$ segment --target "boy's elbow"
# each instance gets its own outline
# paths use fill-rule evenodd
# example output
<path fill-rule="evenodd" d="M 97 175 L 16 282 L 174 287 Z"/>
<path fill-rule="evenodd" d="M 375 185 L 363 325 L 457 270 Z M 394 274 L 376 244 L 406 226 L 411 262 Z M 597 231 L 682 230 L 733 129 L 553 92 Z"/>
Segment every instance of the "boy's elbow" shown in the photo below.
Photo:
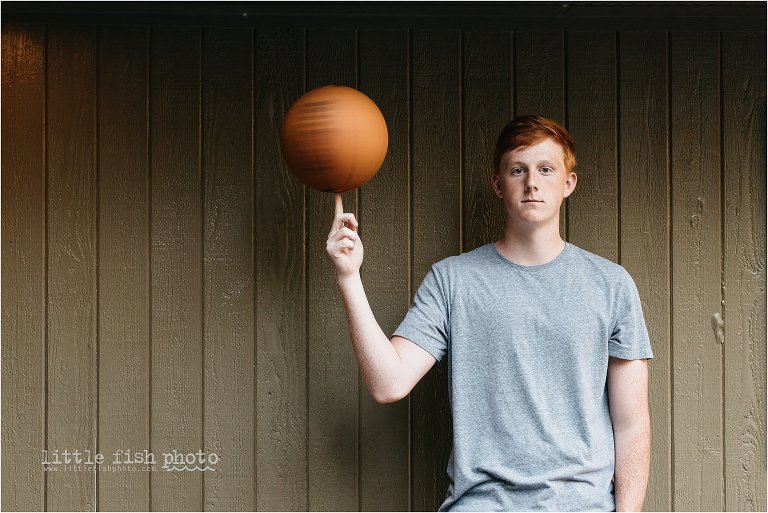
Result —
<path fill-rule="evenodd" d="M 372 397 L 374 401 L 378 404 L 388 404 L 394 402 L 391 397 L 389 397 L 382 395 L 377 395 L 371 394 Z"/>
<path fill-rule="evenodd" d="M 397 402 L 404 398 L 404 395 L 399 393 L 395 391 L 390 391 L 389 393 L 371 394 L 375 402 L 379 404 L 389 404 Z"/>
<path fill-rule="evenodd" d="M 399 401 L 403 398 L 402 397 L 392 396 L 376 401 L 380 404 L 389 404 L 394 403 Z"/>

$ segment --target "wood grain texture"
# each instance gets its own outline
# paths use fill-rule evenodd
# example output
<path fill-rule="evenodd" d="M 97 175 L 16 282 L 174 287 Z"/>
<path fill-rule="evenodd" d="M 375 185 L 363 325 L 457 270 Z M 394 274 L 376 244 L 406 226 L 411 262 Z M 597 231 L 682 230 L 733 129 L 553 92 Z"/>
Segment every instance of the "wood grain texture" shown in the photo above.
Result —
<path fill-rule="evenodd" d="M 462 253 L 460 167 L 462 163 L 460 92 L 462 48 L 460 31 L 412 31 L 411 39 L 412 186 L 411 207 L 412 211 L 411 290 L 414 295 L 432 264 L 446 257 Z M 422 379 L 411 392 L 412 459 L 411 464 L 413 495 L 411 509 L 415 511 L 435 511 L 445 499 L 449 485 L 446 470 L 452 447 L 453 426 L 449 400 L 450 354 L 446 354 Z"/>
<path fill-rule="evenodd" d="M 117 451 L 139 453 L 149 448 L 149 370 L 150 353 L 149 278 L 150 264 L 149 213 L 148 125 L 147 121 L 148 30 L 146 26 L 99 27 L 98 62 L 98 205 L 99 377 L 99 450 L 108 462 L 114 462 Z M 98 476 L 98 510 L 149 510 L 149 473 L 143 464 L 125 465 L 135 471 L 101 472 Z"/>
<path fill-rule="evenodd" d="M 766 511 L 766 505 L 766 273 L 766 142 L 766 58 L 765 35 L 756 33 L 721 34 L 722 110 L 724 188 L 723 192 L 724 268 L 723 294 L 725 406 L 725 511 Z"/>
<path fill-rule="evenodd" d="M 721 220 L 720 131 L 718 53 L 718 34 L 708 32 L 675 32 L 670 37 L 672 232 L 672 305 L 673 325 L 672 340 L 673 384 L 673 509 L 678 510 L 723 510 L 725 506 L 723 491 L 723 360 L 723 342 L 716 330 L 714 321 L 721 315 Z"/>
<path fill-rule="evenodd" d="M 203 401 L 202 218 L 203 214 L 200 148 L 200 94 L 201 36 L 199 28 L 152 26 L 150 36 L 150 141 L 151 195 L 151 293 L 152 300 L 151 369 L 151 451 L 157 455 L 176 451 L 186 454 L 203 448 Z M 199 472 L 178 472 L 156 471 L 151 476 L 151 510 L 203 510 L 203 474 Z"/>
<path fill-rule="evenodd" d="M 48 398 L 47 406 L 48 428 L 47 449 L 98 452 L 98 378 L 97 203 L 96 130 L 96 26 L 50 26 L 47 39 L 47 137 L 48 185 L 47 223 L 48 237 L 48 332 Z M 96 472 L 80 471 L 48 472 L 47 510 L 94 510 L 97 503 Z"/>
<path fill-rule="evenodd" d="M 367 254 L 360 273 L 375 317 L 387 335 L 400 323 L 431 264 L 491 241 L 502 227 L 503 213 L 487 181 L 497 131 L 515 114 L 538 113 L 564 123 L 576 139 L 579 185 L 560 212 L 562 237 L 625 266 L 637 283 L 655 357 L 649 364 L 653 454 L 645 510 L 766 510 L 765 31 L 748 32 L 728 17 L 711 31 L 681 32 L 682 18 L 657 19 L 661 32 L 629 31 L 633 22 L 603 18 L 600 33 L 576 22 L 488 24 L 458 17 L 436 31 L 439 21 L 387 16 L 341 20 L 348 30 L 295 13 L 270 26 L 275 16 L 230 22 L 134 13 L 116 24 L 2 25 L 2 329 L 2 508 L 6 510 L 435 510 L 445 499 L 453 429 L 450 407 L 450 355 L 434 367 L 404 401 L 382 406 L 371 401 L 350 343 L 346 317 L 324 244 L 333 215 L 333 195 L 304 188 L 282 163 L 278 136 L 285 112 L 307 89 L 330 84 L 356 86 L 378 103 L 389 125 L 389 150 L 382 169 L 366 186 L 344 194 L 345 211 L 356 213 Z M 42 472 L 43 449 L 112 453 L 118 449 L 218 453 L 215 472 Z"/>
<path fill-rule="evenodd" d="M 651 421 L 651 465 L 644 511 L 671 511 L 671 426 L 671 396 L 669 282 L 670 253 L 669 236 L 669 218 L 670 212 L 668 150 L 667 40 L 665 32 L 628 32 L 620 34 L 618 55 L 619 71 L 619 223 L 621 264 L 632 276 L 638 289 L 654 356 L 649 362 L 649 402 Z"/>
<path fill-rule="evenodd" d="M 361 275 L 372 311 L 383 332 L 389 337 L 400 322 L 408 307 L 409 205 L 409 142 L 408 35 L 407 31 L 361 30 L 358 35 L 359 49 L 358 88 L 377 104 L 387 123 L 389 141 L 386 157 L 378 173 L 359 189 L 359 234 L 365 249 L 364 263 L 361 267 Z M 366 383 L 361 379 L 358 386 L 360 390 L 360 471 L 360 511 L 407 511 L 410 507 L 410 462 L 409 398 L 390 404 L 377 404 L 368 393 Z"/>
<path fill-rule="evenodd" d="M 567 127 L 575 141 L 578 164 L 576 170 L 578 178 L 576 188 L 567 200 L 568 226 L 568 240 L 580 247 L 615 262 L 619 262 L 618 247 L 618 190 L 616 133 L 616 53 L 614 32 L 578 32 L 566 33 Z"/>
<path fill-rule="evenodd" d="M 44 510 L 46 476 L 41 465 L 42 450 L 46 447 L 46 227 L 45 93 L 46 27 L 42 25 L 2 25 L 2 196 L 2 407 L 2 499 L 0 509 L 7 511 Z"/>
<path fill-rule="evenodd" d="M 255 32 L 254 69 L 256 189 L 255 209 L 257 303 L 256 311 L 257 358 L 256 417 L 257 439 L 255 485 L 258 510 L 274 511 L 278 510 L 303 511 L 307 509 L 307 409 L 307 360 L 305 253 L 306 220 L 305 216 L 304 187 L 287 169 L 280 154 L 279 135 L 284 115 L 291 105 L 304 91 L 304 31 L 299 29 L 265 30 Z"/>
<path fill-rule="evenodd" d="M 202 113 L 203 217 L 203 347 L 204 382 L 203 387 L 204 416 L 203 421 L 204 452 L 215 453 L 219 460 L 212 471 L 204 473 L 204 509 L 216 511 L 248 510 L 255 508 L 254 485 L 255 464 L 254 371 L 255 354 L 254 331 L 254 255 L 253 210 L 252 55 L 253 45 L 251 29 L 223 29 L 208 27 L 203 29 L 202 62 Z"/>
<path fill-rule="evenodd" d="M 514 116 L 529 114 L 540 115 L 554 120 L 567 128 L 565 105 L 567 87 L 565 73 L 565 34 L 561 31 L 544 29 L 518 31 L 514 32 Z M 563 240 L 568 240 L 568 210 L 570 197 L 563 200 L 560 210 L 560 235 Z M 580 162 L 580 147 L 576 147 L 577 167 Z M 574 169 L 580 181 L 582 170 L 578 167 Z M 577 191 L 582 189 L 577 180 Z"/>
<path fill-rule="evenodd" d="M 480 246 L 503 238 L 506 214 L 503 202 L 494 192 L 491 179 L 493 171 L 495 145 L 500 131 L 511 119 L 512 64 L 511 47 L 511 34 L 507 32 L 469 32 L 464 34 L 463 45 L 462 84 L 462 170 L 461 174 L 462 224 L 462 252 L 470 251 Z"/>
<path fill-rule="evenodd" d="M 324 247 L 334 218 L 334 194 L 306 188 L 307 271 L 308 281 L 307 325 L 309 366 L 308 383 L 308 409 L 309 437 L 308 462 L 309 496 L 308 509 L 313 510 L 360 510 L 359 481 L 359 413 L 360 394 L 369 394 L 367 388 L 363 387 L 355 354 L 349 338 L 346 316 L 336 280 L 335 269 Z M 355 30 L 309 30 L 307 34 L 306 76 L 307 91 L 324 85 L 339 85 L 356 87 L 357 57 L 357 38 Z M 360 214 L 357 203 L 358 189 L 342 194 L 344 212 L 353 212 L 358 220 Z"/>

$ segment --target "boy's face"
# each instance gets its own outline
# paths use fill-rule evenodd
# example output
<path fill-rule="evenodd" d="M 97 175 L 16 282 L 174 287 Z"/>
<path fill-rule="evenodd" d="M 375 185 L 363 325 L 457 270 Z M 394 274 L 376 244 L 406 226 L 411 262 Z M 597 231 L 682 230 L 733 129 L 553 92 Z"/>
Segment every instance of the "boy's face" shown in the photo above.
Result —
<path fill-rule="evenodd" d="M 509 220 L 513 222 L 533 225 L 545 223 L 559 223 L 559 210 L 564 198 L 569 196 L 575 188 L 577 178 L 574 172 L 566 173 L 564 164 L 562 147 L 552 139 L 546 138 L 527 148 L 508 151 L 503 155 L 498 172 L 492 175 L 492 182 L 495 193 L 503 199 Z"/>

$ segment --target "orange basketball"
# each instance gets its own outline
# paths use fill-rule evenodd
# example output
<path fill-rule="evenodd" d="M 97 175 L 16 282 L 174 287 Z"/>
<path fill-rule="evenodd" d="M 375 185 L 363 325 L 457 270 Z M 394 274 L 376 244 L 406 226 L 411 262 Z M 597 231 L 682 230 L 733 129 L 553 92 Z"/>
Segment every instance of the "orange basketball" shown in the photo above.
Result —
<path fill-rule="evenodd" d="M 374 102 L 366 95 L 352 88 L 343 86 L 324 86 L 309 91 L 297 100 L 286 113 L 280 135 L 281 151 L 287 166 L 300 181 L 310 187 L 325 192 L 345 192 L 356 188 L 366 183 L 376 174 L 384 160 L 388 145 L 388 132 L 384 117 Z"/>

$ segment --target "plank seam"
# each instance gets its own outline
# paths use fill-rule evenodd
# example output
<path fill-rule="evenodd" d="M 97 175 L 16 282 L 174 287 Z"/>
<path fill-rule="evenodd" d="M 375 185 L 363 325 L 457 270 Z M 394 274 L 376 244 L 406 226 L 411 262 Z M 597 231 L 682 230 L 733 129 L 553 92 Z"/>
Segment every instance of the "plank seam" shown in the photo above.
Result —
<path fill-rule="evenodd" d="M 205 321 L 206 314 L 205 307 L 205 214 L 205 166 L 203 160 L 204 155 L 203 140 L 204 133 L 203 126 L 203 73 L 204 31 L 202 26 L 198 26 L 198 139 L 197 143 L 198 151 L 198 165 L 200 185 L 200 222 L 201 260 L 200 264 L 201 274 L 200 299 L 201 317 L 200 327 L 201 333 L 201 429 L 200 433 L 202 449 L 205 448 Z M 201 473 L 200 497 L 201 501 L 201 511 L 205 511 L 205 473 Z"/>
<path fill-rule="evenodd" d="M 562 74 L 563 78 L 563 111 L 565 127 L 567 131 L 569 122 L 568 117 L 568 68 L 567 53 L 568 31 L 564 29 L 563 34 L 563 70 Z M 570 240 L 569 227 L 570 227 L 569 218 L 569 213 L 570 196 L 565 198 L 565 230 L 566 240 Z"/>
<path fill-rule="evenodd" d="M 357 394 L 357 414 L 356 418 L 357 422 L 357 471 L 358 511 L 364 511 L 362 505 L 363 499 L 362 494 L 363 490 L 361 474 L 363 465 L 362 456 L 361 440 L 362 436 L 362 402 L 363 390 L 366 386 L 363 380 L 362 372 L 358 366 L 356 366 L 358 387 Z M 359 77 L 360 60 L 359 43 L 359 29 L 355 29 L 354 33 L 355 63 L 355 88 L 360 90 Z M 355 215 L 358 222 L 358 236 L 362 238 L 363 231 L 359 225 L 361 209 L 360 204 L 361 198 L 360 191 L 360 187 L 356 187 L 354 191 L 355 203 Z M 360 269 L 361 281 L 364 274 L 364 269 Z"/>
<path fill-rule="evenodd" d="M 458 167 L 459 221 L 459 245 L 460 253 L 466 251 L 464 244 L 465 235 L 464 232 L 464 201 L 465 197 L 464 190 L 464 164 L 465 150 L 464 146 L 465 142 L 463 120 L 464 122 L 465 90 L 464 84 L 465 56 L 465 34 L 463 30 L 459 30 L 459 73 L 458 82 L 459 92 L 458 121 L 459 152 Z"/>
<path fill-rule="evenodd" d="M 672 147 L 671 104 L 672 97 L 671 70 L 672 65 L 671 52 L 671 33 L 666 31 L 666 46 L 667 74 L 666 78 L 667 92 L 666 118 L 667 132 L 667 159 L 668 181 L 667 207 L 668 265 L 669 294 L 668 298 L 669 306 L 669 327 L 668 338 L 669 342 L 668 389 L 670 393 L 670 401 L 668 413 L 670 420 L 670 433 L 674 435 L 674 422 L 675 418 L 674 411 L 674 381 L 673 377 L 674 367 L 674 353 L 673 349 L 674 321 L 673 254 L 673 232 L 672 228 L 673 212 L 673 186 Z M 670 453 L 668 473 L 670 477 L 669 499 L 670 511 L 675 511 L 675 471 L 675 449 L 674 436 L 670 436 Z"/>
<path fill-rule="evenodd" d="M 151 127 L 151 56 L 152 28 L 150 24 L 146 28 L 146 112 L 147 152 L 148 208 L 148 248 L 147 252 L 148 260 L 148 310 L 149 324 L 148 341 L 149 347 L 148 370 L 148 440 L 149 452 L 152 453 L 152 401 L 153 395 L 152 391 L 153 383 L 152 379 L 153 363 L 153 333 L 152 328 L 153 324 L 152 293 L 152 219 L 153 214 L 152 203 L 152 176 Z M 152 512 L 152 475 L 148 475 L 148 510 Z"/>
<path fill-rule="evenodd" d="M 44 309 L 45 328 L 44 339 L 44 366 L 45 370 L 44 381 L 44 447 L 48 451 L 48 429 L 49 391 L 48 387 L 49 381 L 49 365 L 48 358 L 49 340 L 48 336 L 49 318 L 48 312 L 49 292 L 49 225 L 48 221 L 49 209 L 49 190 L 48 127 L 48 91 L 49 63 L 48 59 L 49 53 L 49 31 L 50 27 L 47 23 L 44 27 L 44 110 L 43 116 L 44 142 L 43 155 L 45 180 L 44 191 L 45 198 L 44 213 L 44 257 L 45 265 L 44 274 L 45 278 Z M 48 512 L 48 485 L 47 472 L 43 472 L 43 510 Z"/>
<path fill-rule="evenodd" d="M 307 211 L 308 207 L 307 200 L 307 186 L 302 184 L 303 216 L 303 228 L 302 232 L 303 252 L 304 286 L 305 314 L 305 424 L 306 428 L 305 447 L 305 454 L 308 458 L 310 454 L 310 430 L 311 426 L 309 417 L 310 379 L 309 340 L 309 272 L 308 268 L 309 254 L 307 227 Z M 302 29 L 303 41 L 303 89 L 302 94 L 305 94 L 307 90 L 307 61 L 308 45 L 307 28 Z M 309 461 L 305 466 L 305 511 L 310 511 L 309 504 L 310 469 Z"/>
<path fill-rule="evenodd" d="M 251 103 L 251 165 L 252 187 L 251 222 L 251 244 L 253 272 L 254 279 L 252 292 L 253 334 L 254 353 L 253 370 L 253 464 L 254 471 L 253 486 L 253 499 L 252 506 L 253 510 L 257 511 L 258 499 L 258 401 L 258 303 L 258 240 L 256 236 L 256 207 L 258 195 L 258 178 L 255 159 L 256 151 L 255 112 L 256 107 L 255 96 L 255 28 L 251 28 L 250 33 L 251 40 L 250 45 L 251 53 L 250 57 L 251 73 L 250 93 Z"/>
<path fill-rule="evenodd" d="M 93 74 L 94 86 L 93 102 L 94 110 L 93 116 L 94 132 L 93 150 L 94 154 L 94 167 L 91 171 L 94 175 L 95 217 L 94 234 L 95 250 L 95 281 L 94 285 L 95 301 L 95 324 L 94 328 L 95 342 L 95 418 L 91 420 L 95 425 L 95 453 L 99 453 L 99 407 L 100 397 L 99 390 L 100 354 L 99 350 L 100 336 L 99 322 L 100 318 L 100 246 L 99 242 L 100 214 L 100 183 L 99 178 L 100 172 L 99 159 L 100 155 L 99 148 L 99 71 L 100 27 L 97 25 L 92 28 L 95 38 L 94 53 L 92 57 L 94 64 L 94 70 Z M 94 472 L 94 510 L 99 512 L 99 472 Z"/>
<path fill-rule="evenodd" d="M 408 230 L 407 287 L 406 310 L 410 305 L 412 299 L 413 281 L 413 250 L 414 240 L 413 217 L 414 202 L 413 197 L 414 178 L 413 167 L 414 162 L 413 153 L 414 142 L 413 137 L 413 56 L 414 48 L 412 39 L 413 29 L 408 29 L 408 82 L 407 86 L 408 92 L 408 170 L 407 174 Z M 408 393 L 408 462 L 408 470 L 409 510 L 414 511 L 413 476 L 412 432 L 413 422 L 412 418 L 413 400 L 412 394 Z"/>
<path fill-rule="evenodd" d="M 621 182 L 622 177 L 621 168 L 620 126 L 621 122 L 620 107 L 620 32 L 616 30 L 614 35 L 615 39 L 614 60 L 615 64 L 614 75 L 614 81 L 615 95 L 614 108 L 616 115 L 614 129 L 614 149 L 616 185 L 617 213 L 614 217 L 617 228 L 617 261 L 621 266 L 622 258 L 622 217 L 621 213 L 622 209 Z"/>
<path fill-rule="evenodd" d="M 722 338 L 720 346 L 721 354 L 721 419 L 722 423 L 721 450 L 722 472 L 721 487 L 721 507 L 725 511 L 727 501 L 726 490 L 726 476 L 727 463 L 725 438 L 726 432 L 726 381 L 725 376 L 726 370 L 725 337 L 727 332 L 725 329 L 726 313 L 724 292 L 725 280 L 725 230 L 726 226 L 725 219 L 726 211 L 724 207 L 725 201 L 725 184 L 724 177 L 725 173 L 724 154 L 724 127 L 723 114 L 724 110 L 723 77 L 723 61 L 722 32 L 718 32 L 718 60 L 719 98 L 720 166 L 720 231 L 721 253 L 720 268 L 721 272 L 720 303 L 721 321 L 723 325 L 721 334 Z"/>

